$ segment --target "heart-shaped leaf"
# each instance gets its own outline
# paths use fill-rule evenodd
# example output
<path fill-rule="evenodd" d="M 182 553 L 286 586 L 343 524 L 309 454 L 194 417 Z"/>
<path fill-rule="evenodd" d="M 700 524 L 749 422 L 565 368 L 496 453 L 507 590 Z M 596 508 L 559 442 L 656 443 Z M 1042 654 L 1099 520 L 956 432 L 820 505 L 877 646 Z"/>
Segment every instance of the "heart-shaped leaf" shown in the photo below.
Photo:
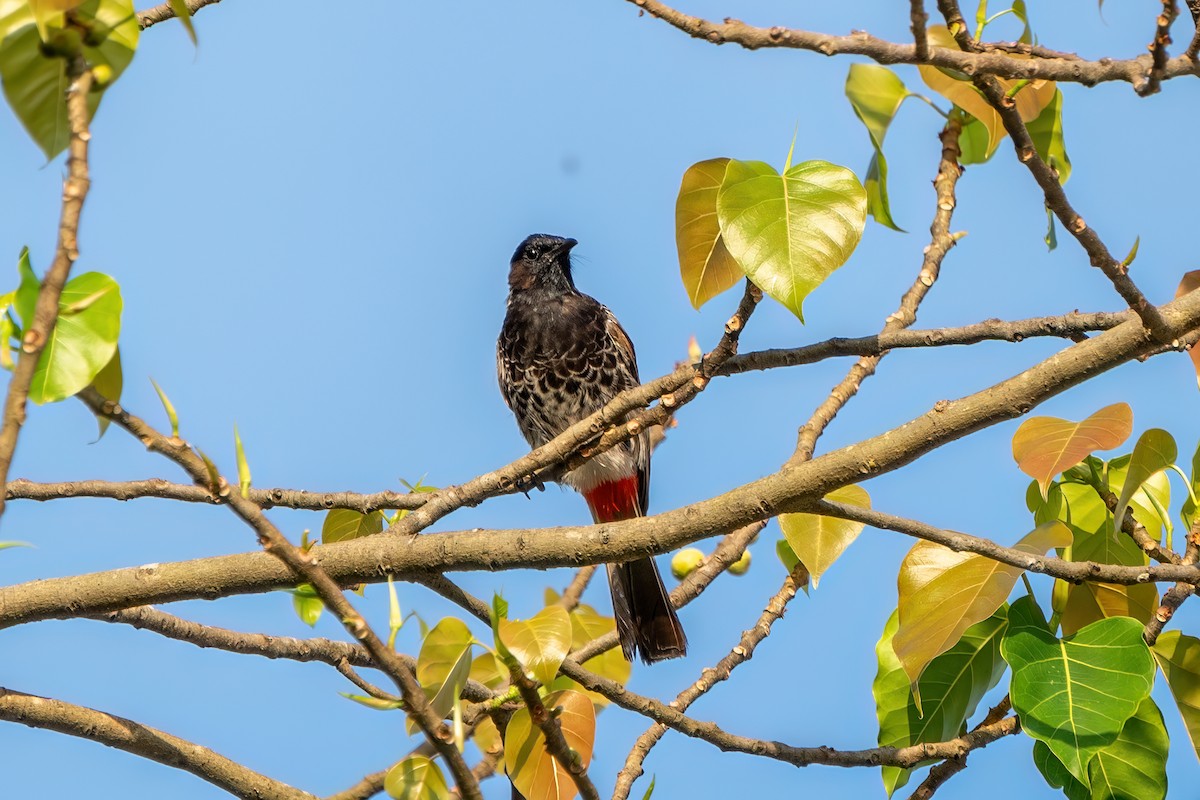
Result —
<path fill-rule="evenodd" d="M 67 87 L 66 60 L 45 47 L 38 26 L 37 15 L 26 0 L 0 0 L 0 76 L 8 102 L 26 129 L 48 158 L 53 158 L 66 147 L 69 137 L 66 112 L 65 92 Z M 78 38 L 73 46 L 82 46 L 82 54 L 91 68 L 103 67 L 107 72 L 105 87 L 117 78 L 129 64 L 136 49 L 140 31 L 132 0 L 86 0 L 74 7 L 73 16 L 95 33 L 103 32 L 98 42 L 91 44 L 87 37 Z M 97 90 L 88 95 L 89 117 L 93 116 L 104 92 Z M 55 28 L 59 36 L 79 37 L 77 30 Z M 49 32 L 52 44 L 55 39 L 54 32 Z"/>
<path fill-rule="evenodd" d="M 954 646 L 930 662 L 919 680 L 919 692 L 913 693 L 908 676 L 893 650 L 893 638 L 899 625 L 898 611 L 893 613 L 876 648 L 878 670 L 873 686 L 879 722 L 879 745 L 905 747 L 913 744 L 945 741 L 958 736 L 985 693 L 996 685 L 1007 666 L 1000 655 L 1000 642 L 1007 623 L 1006 609 L 1002 608 L 991 617 L 968 628 Z M 889 796 L 906 783 L 912 770 L 893 767 L 883 767 L 883 781 Z M 917 708 L 916 696 L 922 697 L 922 708 Z"/>
<path fill-rule="evenodd" d="M 545 748 L 545 739 L 541 729 L 533 724 L 528 708 L 519 708 L 511 717 L 505 735 L 504 758 L 510 779 L 517 790 L 528 800 L 572 800 L 577 790 L 572 777 Z M 587 696 L 573 690 L 548 694 L 543 701 L 548 709 L 560 709 L 558 720 L 565 740 L 584 768 L 590 763 L 595 737 L 595 715 L 593 703 Z"/>
<path fill-rule="evenodd" d="M 955 552 L 939 544 L 921 540 L 916 543 L 902 562 L 898 576 L 899 598 L 898 606 L 899 628 L 893 641 L 894 651 L 909 677 L 914 685 L 929 662 L 952 647 L 969 627 L 990 617 L 1004 604 L 1023 570 L 976 554 Z M 1070 546 L 1072 533 L 1065 525 L 1056 521 L 1038 526 L 1014 545 L 1015 549 L 1041 557 L 1048 549 Z M 918 710 L 922 701 L 919 693 L 915 693 Z"/>
<path fill-rule="evenodd" d="M 698 309 L 710 299 L 737 284 L 744 274 L 738 263 L 728 252 L 723 241 L 717 215 L 717 195 L 725 175 L 729 158 L 718 158 L 695 163 L 684 173 L 676 205 L 676 240 L 682 280 L 693 308 Z"/>
<path fill-rule="evenodd" d="M 1142 624 L 1127 617 L 1106 619 L 1091 624 L 1073 635 L 1060 640 L 1050 632 L 1031 597 L 1023 597 L 1010 607 L 1009 627 L 1002 644 L 1002 652 L 1013 671 L 1010 695 L 1025 732 L 1046 744 L 1074 777 L 1083 782 L 1088 782 L 1088 765 L 1097 752 L 1116 741 L 1124 725 L 1150 693 L 1155 666 L 1142 636 Z"/>
<path fill-rule="evenodd" d="M 1012 440 L 1013 457 L 1022 471 L 1036 480 L 1045 496 L 1049 482 L 1056 475 L 1078 464 L 1088 455 L 1097 450 L 1109 450 L 1122 444 L 1132 432 L 1132 411 L 1128 404 L 1122 402 L 1101 409 L 1079 423 L 1052 417 L 1036 417 L 1028 419 L 1019 426 Z"/>
<path fill-rule="evenodd" d="M 717 212 L 724 244 L 746 274 L 761 289 L 787 307 L 803 321 L 802 306 L 805 297 L 848 259 L 860 240 L 865 223 L 866 192 L 854 174 L 846 168 L 822 161 L 807 161 L 788 168 L 783 175 L 763 162 L 730 161 L 717 198 Z"/>
<path fill-rule="evenodd" d="M 350 540 L 364 536 L 379 533 L 384 529 L 384 519 L 382 513 L 377 511 L 366 514 L 349 509 L 331 509 L 326 515 L 322 527 L 321 542 L 327 544 Z"/>
<path fill-rule="evenodd" d="M 569 613 L 560 605 L 555 604 L 545 608 L 533 617 L 526 621 L 503 619 L 499 620 L 498 631 L 500 639 L 526 672 L 545 685 L 551 683 L 569 650 L 572 639 L 572 628 Z"/>
<path fill-rule="evenodd" d="M 792 551 L 809 571 L 813 587 L 817 588 L 820 577 L 858 536 L 866 525 L 862 523 L 809 513 L 793 513 L 779 515 L 779 521 L 786 540 Z M 855 484 L 831 491 L 824 499 L 862 508 L 870 508 L 870 498 L 865 489 Z"/>
<path fill-rule="evenodd" d="M 399 800 L 442 800 L 449 796 L 449 789 L 439 767 L 427 757 L 414 755 L 406 758 L 391 767 L 385 775 L 384 788 L 389 797 Z"/>

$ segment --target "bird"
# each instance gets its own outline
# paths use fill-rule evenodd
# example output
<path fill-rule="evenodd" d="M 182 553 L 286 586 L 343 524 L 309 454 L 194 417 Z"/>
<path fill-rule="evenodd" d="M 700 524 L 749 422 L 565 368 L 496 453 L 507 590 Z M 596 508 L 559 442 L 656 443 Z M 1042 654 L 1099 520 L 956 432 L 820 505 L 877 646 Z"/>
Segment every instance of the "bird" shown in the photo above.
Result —
<path fill-rule="evenodd" d="M 527 442 L 533 449 L 547 443 L 570 426 L 594 413 L 623 391 L 640 384 L 634 344 L 611 311 L 594 298 L 577 290 L 572 274 L 571 251 L 578 243 L 575 239 L 534 233 L 521 242 L 511 259 L 506 314 L 497 344 L 497 366 L 501 392 Z M 687 655 L 687 639 L 652 557 L 607 565 L 616 626 L 624 657 L 631 663 L 637 655 L 647 664 Z M 648 431 L 591 458 L 559 479 L 583 495 L 596 524 L 645 516 L 648 511 L 651 447 Z"/>

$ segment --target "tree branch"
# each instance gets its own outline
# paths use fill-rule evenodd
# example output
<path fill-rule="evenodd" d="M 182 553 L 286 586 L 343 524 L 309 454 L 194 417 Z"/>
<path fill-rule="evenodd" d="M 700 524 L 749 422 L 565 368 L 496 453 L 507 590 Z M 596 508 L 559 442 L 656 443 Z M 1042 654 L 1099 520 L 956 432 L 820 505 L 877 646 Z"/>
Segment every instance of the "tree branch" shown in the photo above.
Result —
<path fill-rule="evenodd" d="M 62 701 L 30 695 L 0 687 L 0 719 L 87 739 L 172 767 L 184 770 L 238 797 L 256 800 L 315 800 L 314 796 L 255 772 L 206 748 L 128 719 Z"/>
<path fill-rule="evenodd" d="M 170 3 L 165 2 L 137 13 L 139 28 L 144 30 L 169 19 L 177 17 Z M 185 0 L 189 13 L 193 15 L 203 7 L 217 3 L 222 0 Z"/>
<path fill-rule="evenodd" d="M 923 782 L 913 792 L 907 800 L 929 800 L 944 783 L 967 766 L 967 752 L 959 756 L 949 759 L 933 767 Z M 1011 698 L 1006 696 L 996 706 L 992 708 L 982 721 L 975 727 L 975 731 L 985 729 L 1000 722 L 1011 708 Z"/>
<path fill-rule="evenodd" d="M 1168 58 L 1167 47 L 1172 41 L 1170 34 L 1170 28 L 1178 14 L 1178 8 L 1175 0 L 1162 0 L 1162 11 L 1156 19 L 1156 28 L 1154 37 L 1148 48 L 1151 54 L 1151 68 L 1144 83 L 1134 89 L 1140 96 L 1144 97 L 1158 92 L 1161 86 L 1162 72 L 1166 65 Z"/>
<path fill-rule="evenodd" d="M 68 62 L 66 73 L 68 84 L 65 94 L 69 132 L 67 175 L 64 186 L 55 257 L 43 280 L 37 297 L 32 320 L 22 320 L 25 327 L 22 337 L 20 356 L 14 369 L 4 404 L 2 424 L 0 428 L 0 486 L 6 484 L 19 435 L 26 418 L 27 399 L 41 355 L 52 335 L 58 318 L 60 298 L 72 268 L 78 257 L 78 232 L 82 208 L 90 187 L 88 160 L 90 133 L 88 126 L 88 97 L 95 79 L 80 55 Z M 4 510 L 4 498 L 0 498 L 0 516 Z M 0 346 L 9 347 L 6 340 Z"/>
<path fill-rule="evenodd" d="M 1074 57 L 1017 59 L 999 52 L 968 53 L 946 48 L 929 48 L 928 58 L 918 58 L 915 45 L 902 45 L 883 40 L 861 31 L 845 36 L 835 36 L 779 26 L 755 27 L 734 19 L 716 23 L 678 11 L 657 0 L 628 0 L 644 12 L 664 21 L 690 36 L 715 44 L 734 43 L 751 50 L 762 48 L 786 48 L 812 51 L 828 56 L 843 54 L 863 55 L 881 64 L 925 64 L 952 69 L 970 75 L 985 74 L 1014 79 L 1043 79 L 1089 86 L 1108 81 L 1123 81 L 1136 84 L 1144 80 L 1150 61 L 1149 54 L 1127 60 L 1105 59 L 1090 61 Z M 1200 65 L 1185 56 L 1168 60 L 1162 72 L 1163 80 L 1186 75 L 1200 74 Z"/>

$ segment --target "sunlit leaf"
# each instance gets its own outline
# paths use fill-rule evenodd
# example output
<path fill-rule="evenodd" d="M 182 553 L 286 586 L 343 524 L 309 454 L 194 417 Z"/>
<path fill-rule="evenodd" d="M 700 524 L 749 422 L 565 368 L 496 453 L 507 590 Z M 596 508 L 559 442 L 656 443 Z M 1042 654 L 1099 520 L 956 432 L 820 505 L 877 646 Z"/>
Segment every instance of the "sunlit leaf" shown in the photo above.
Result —
<path fill-rule="evenodd" d="M 542 684 L 549 684 L 554 678 L 570 648 L 572 637 L 572 628 L 569 613 L 560 605 L 549 605 L 529 620 L 500 620 L 498 629 L 499 637 L 524 669 Z"/>
<path fill-rule="evenodd" d="M 902 81 L 888 68 L 872 64 L 852 64 L 848 72 L 845 91 L 855 113 L 867 128 L 874 150 L 864 183 L 867 194 L 868 212 L 878 222 L 896 230 L 901 230 L 891 216 L 887 190 L 887 164 L 882 151 L 882 146 L 888 128 L 900 105 L 909 93 Z"/>
<path fill-rule="evenodd" d="M 399 709 L 403 707 L 403 702 L 399 700 L 390 700 L 364 695 L 343 692 L 339 692 L 340 695 L 357 703 L 373 710 L 387 711 L 391 711 Z"/>
<path fill-rule="evenodd" d="M 571 647 L 577 649 L 600 637 L 616 631 L 615 621 L 613 617 L 599 614 L 593 607 L 581 603 L 571 613 L 572 636 Z M 612 648 L 584 662 L 582 666 L 595 674 L 624 685 L 631 675 L 631 665 L 624 657 L 620 648 Z M 548 686 L 553 690 L 571 689 L 585 693 L 591 698 L 598 710 L 609 704 L 609 699 L 601 694 L 589 691 L 568 677 L 560 675 Z"/>
<path fill-rule="evenodd" d="M 166 394 L 153 378 L 149 378 L 168 417 L 168 420 L 172 430 L 172 436 L 178 439 L 179 433 L 179 422 L 177 413 L 172 403 Z"/>
<path fill-rule="evenodd" d="M 865 223 L 866 191 L 849 169 L 822 161 L 808 161 L 789 167 L 782 176 L 766 163 L 730 161 L 717 198 L 717 211 L 724 244 L 748 277 L 760 288 L 803 320 L 802 305 L 805 297 L 848 259 L 860 240 Z"/>
<path fill-rule="evenodd" d="M 108 363 L 94 378 L 91 385 L 101 397 L 114 403 L 119 403 L 123 388 L 123 373 L 119 346 Z M 108 417 L 97 415 L 96 419 L 98 425 L 100 438 L 104 435 L 111 421 Z"/>
<path fill-rule="evenodd" d="M 1152 698 L 1147 697 L 1125 724 L 1115 742 L 1101 749 L 1091 761 L 1088 770 L 1092 800 L 1164 800 L 1167 788 L 1166 762 L 1169 748 L 1169 740 L 1162 714 Z"/>
<path fill-rule="evenodd" d="M 1065 184 L 1071 175 L 1071 164 L 1066 150 L 1063 136 L 1062 107 L 1063 97 L 1061 91 L 1056 89 L 1050 102 L 1037 117 L 1028 122 L 1027 128 L 1038 154 L 1046 163 L 1057 171 L 1060 184 Z"/>
<path fill-rule="evenodd" d="M 532 723 L 529 709 L 522 707 L 512 714 L 505 736 L 504 755 L 509 777 L 516 789 L 528 800 L 570 800 L 576 795 L 576 786 L 570 774 L 546 751 L 544 733 Z M 548 709 L 561 708 L 558 720 L 565 740 L 584 768 L 590 763 L 595 737 L 595 717 L 594 706 L 588 697 L 578 692 L 564 691 L 547 695 L 543 701 Z"/>
<path fill-rule="evenodd" d="M 1196 755 L 1200 759 L 1200 640 L 1176 630 L 1162 632 L 1151 650 L 1163 673 L 1179 711 Z"/>
<path fill-rule="evenodd" d="M 399 800 L 445 800 L 449 795 L 449 790 L 444 777 L 436 763 L 424 756 L 413 755 L 406 758 L 391 767 L 385 775 L 384 788 L 389 797 Z"/>
<path fill-rule="evenodd" d="M 243 498 L 248 498 L 252 480 L 251 472 L 245 455 L 244 448 L 237 426 L 234 426 L 235 446 L 235 452 L 239 484 L 239 490 Z"/>
<path fill-rule="evenodd" d="M 489 650 L 474 658 L 472 662 L 469 674 L 469 678 L 483 684 L 492 689 L 497 689 L 507 684 L 510 679 L 509 671 L 493 652 Z"/>
<path fill-rule="evenodd" d="M 969 627 L 990 617 L 1004 604 L 1023 570 L 968 552 L 958 553 L 938 544 L 920 539 L 906 555 L 899 572 L 899 628 L 893 640 L 893 647 L 911 682 L 915 684 L 929 662 L 952 647 Z M 1065 525 L 1057 521 L 1040 525 L 1014 545 L 1014 549 L 1040 557 L 1050 548 L 1065 547 L 1071 543 L 1071 533 Z M 922 699 L 918 693 L 916 700 L 920 710 Z"/>
<path fill-rule="evenodd" d="M 473 738 L 477 746 L 482 752 L 497 757 L 495 769 L 499 773 L 503 773 L 505 769 L 503 758 L 503 740 L 493 720 L 489 717 L 485 716 L 475 727 Z"/>
<path fill-rule="evenodd" d="M 1035 740 L 1032 752 L 1035 765 L 1051 788 L 1061 789 L 1068 800 L 1091 800 L 1091 793 L 1086 784 L 1082 782 L 1073 775 L 1044 742 Z"/>
<path fill-rule="evenodd" d="M 196 46 L 198 42 L 190 9 L 185 0 L 169 0 L 170 6 L 175 15 L 180 21 L 184 27 L 193 45 Z"/>
<path fill-rule="evenodd" d="M 1051 478 L 1077 464 L 1093 451 L 1113 449 L 1123 443 L 1132 432 L 1132 409 L 1125 403 L 1118 403 L 1101 409 L 1079 423 L 1052 417 L 1033 417 L 1022 423 L 1014 435 L 1012 443 L 1013 456 L 1020 469 L 1038 482 L 1044 496 Z"/>
<path fill-rule="evenodd" d="M 728 252 L 722 239 L 717 214 L 717 194 L 725 175 L 728 158 L 718 158 L 695 163 L 684 174 L 676 204 L 676 237 L 681 276 L 690 301 L 697 310 L 710 299 L 737 284 L 744 274 L 740 266 Z"/>
<path fill-rule="evenodd" d="M 865 524 L 833 517 L 806 513 L 779 514 L 779 522 L 791 551 L 809 571 L 814 589 L 818 587 L 820 578 L 855 539 L 864 528 Z M 850 485 L 830 492 L 824 499 L 861 508 L 870 509 L 870 499 L 866 490 L 857 485 Z"/>
<path fill-rule="evenodd" d="M 393 579 L 391 573 L 387 577 L 387 581 L 389 601 L 389 635 L 387 644 L 389 648 L 394 648 L 395 637 L 402 628 L 404 621 Z"/>
<path fill-rule="evenodd" d="M 0 541 L 0 550 L 18 547 L 32 547 L 33 545 L 27 542 L 19 541 Z"/>
<path fill-rule="evenodd" d="M 878 668 L 873 687 L 879 722 L 879 745 L 901 747 L 920 743 L 945 741 L 958 736 L 985 693 L 998 683 L 1007 665 L 1000 656 L 1000 641 L 1006 625 L 1006 610 L 1002 607 L 997 613 L 967 629 L 957 643 L 947 651 L 931 661 L 920 677 L 918 691 L 914 694 L 908 676 L 893 650 L 893 638 L 899 625 L 898 612 L 893 613 L 876 648 Z M 883 767 L 883 781 L 889 796 L 908 781 L 911 770 L 892 767 Z M 918 708 L 916 696 L 922 697 L 922 705 Z"/>
<path fill-rule="evenodd" d="M 65 92 L 67 88 L 66 59 L 54 53 L 55 47 L 82 47 L 82 55 L 93 69 L 107 71 L 106 87 L 122 73 L 132 59 L 138 43 L 139 28 L 132 0 L 86 0 L 73 9 L 74 18 L 92 30 L 91 36 L 83 36 L 75 29 L 59 29 L 59 37 L 51 36 L 50 47 L 44 47 L 34 11 L 25 0 L 0 0 L 0 76 L 8 102 L 28 132 L 48 158 L 53 158 L 66 147 L 69 137 L 66 112 Z M 89 116 L 93 116 L 103 94 L 100 86 L 87 97 Z"/>
<path fill-rule="evenodd" d="M 303 622 L 311 627 L 315 625 L 324 610 L 324 606 L 322 601 L 311 584 L 304 583 L 291 590 L 294 608 L 297 615 Z"/>
<path fill-rule="evenodd" d="M 331 509 L 326 515 L 322 528 L 321 541 L 326 544 L 350 540 L 364 536 L 379 533 L 384 529 L 384 519 L 381 512 L 376 511 L 365 514 L 349 509 Z"/>
<path fill-rule="evenodd" d="M 1088 781 L 1088 764 L 1097 752 L 1115 741 L 1124 726 L 1150 692 L 1154 674 L 1154 662 L 1142 637 L 1142 625 L 1130 618 L 1110 618 L 1093 623 L 1072 636 L 1060 640 L 1050 632 L 1031 597 L 1023 597 L 1010 607 L 1009 626 L 1002 643 L 1002 653 L 1014 671 L 1009 694 L 1026 733 L 1046 743 L 1073 776 L 1082 781 Z"/>
<path fill-rule="evenodd" d="M 1114 515 L 1117 525 L 1121 524 L 1128 506 L 1134 495 L 1150 477 L 1172 465 L 1178 456 L 1178 449 L 1174 439 L 1167 431 L 1160 429 L 1149 429 L 1140 436 L 1134 448 L 1120 493 Z"/>
<path fill-rule="evenodd" d="M 443 719 L 450 714 L 466 683 L 471 669 L 473 638 L 465 623 L 458 619 L 447 617 L 434 626 L 424 638 L 417 660 L 416 676 L 427 696 L 435 713 Z"/>

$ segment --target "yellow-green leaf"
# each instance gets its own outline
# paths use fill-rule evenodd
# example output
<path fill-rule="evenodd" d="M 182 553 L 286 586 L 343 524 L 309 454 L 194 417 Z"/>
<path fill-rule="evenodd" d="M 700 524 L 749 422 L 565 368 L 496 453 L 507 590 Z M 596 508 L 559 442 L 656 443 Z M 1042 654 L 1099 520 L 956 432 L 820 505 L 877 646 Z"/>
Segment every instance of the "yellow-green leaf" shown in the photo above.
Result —
<path fill-rule="evenodd" d="M 466 684 L 471 668 L 473 638 L 465 623 L 456 618 L 444 618 L 424 637 L 417 661 L 416 676 L 429 699 L 435 713 L 443 719 L 448 716 Z"/>
<path fill-rule="evenodd" d="M 469 678 L 478 682 L 492 689 L 497 689 L 507 684 L 510 679 L 509 671 L 493 652 L 489 650 L 474 658 L 470 669 Z"/>
<path fill-rule="evenodd" d="M 782 175 L 765 163 L 730 160 L 717 199 L 717 213 L 725 246 L 747 275 L 763 291 L 787 307 L 803 321 L 802 305 L 805 297 L 849 258 L 862 236 L 866 213 L 866 191 L 851 170 L 823 161 L 808 161 L 789 167 Z"/>
<path fill-rule="evenodd" d="M 167 415 L 172 431 L 172 436 L 178 439 L 179 433 L 179 423 L 178 416 L 174 407 L 167 395 L 156 382 L 153 378 L 149 378 Z"/>
<path fill-rule="evenodd" d="M 899 628 L 893 640 L 894 650 L 914 686 L 929 661 L 952 647 L 968 627 L 991 616 L 1007 599 L 1023 570 L 971 553 L 957 553 L 941 545 L 922 540 L 916 543 L 902 562 L 899 574 Z M 1071 533 L 1067 526 L 1055 521 L 1037 527 L 1018 542 L 1013 548 L 1040 557 L 1050 549 L 1071 545 Z"/>
<path fill-rule="evenodd" d="M 787 543 L 795 555 L 810 573 L 812 585 L 817 589 L 820 578 L 855 539 L 866 525 L 861 523 L 809 513 L 793 513 L 779 515 L 779 521 Z M 834 490 L 826 496 L 825 500 L 870 509 L 870 498 L 866 490 L 856 484 Z"/>
<path fill-rule="evenodd" d="M 681 276 L 690 301 L 697 310 L 710 299 L 737 284 L 744 274 L 741 268 L 727 250 L 723 241 L 717 215 L 717 195 L 725 175 L 728 158 L 716 158 L 694 164 L 684 173 L 676 205 L 676 237 Z"/>
<path fill-rule="evenodd" d="M 323 523 L 321 540 L 325 544 L 345 541 L 381 532 L 384 527 L 384 519 L 381 512 L 376 511 L 365 514 L 349 509 L 331 509 L 327 514 Z"/>
<path fill-rule="evenodd" d="M 572 635 L 571 647 L 576 650 L 593 640 L 616 630 L 614 617 L 600 615 L 593 607 L 581 603 L 571 613 Z M 583 666 L 591 672 L 624 685 L 631 675 L 631 665 L 624 657 L 620 648 L 612 648 L 584 662 Z M 587 694 L 599 710 L 608 705 L 610 701 L 604 696 L 585 689 L 570 678 L 560 675 L 549 685 L 552 690 L 572 689 Z"/>
<path fill-rule="evenodd" d="M 399 800 L 445 800 L 449 795 L 449 790 L 444 777 L 436 763 L 426 757 L 414 755 L 406 758 L 391 767 L 385 775 L 384 788 L 389 797 Z"/>
<path fill-rule="evenodd" d="M 1175 629 L 1161 633 L 1151 650 L 1166 680 L 1179 711 L 1196 755 L 1200 758 L 1200 639 L 1184 634 Z"/>
<path fill-rule="evenodd" d="M 1175 440 L 1167 431 L 1155 428 L 1145 431 L 1139 438 L 1134 448 L 1120 493 L 1114 516 L 1117 525 L 1121 524 L 1127 509 L 1134 495 L 1150 478 L 1173 464 L 1178 456 L 1178 450 Z M 1139 518 L 1139 522 L 1146 526 L 1147 522 Z"/>
<path fill-rule="evenodd" d="M 1061 90 L 1056 89 L 1051 101 L 1037 117 L 1028 123 L 1027 128 L 1038 154 L 1046 163 L 1057 171 L 1060 184 L 1065 184 L 1071 175 L 1071 164 L 1065 148 L 1062 119 L 1062 105 L 1063 99 Z"/>
<path fill-rule="evenodd" d="M 1078 464 L 1088 455 L 1097 450 L 1109 450 L 1122 444 L 1132 432 L 1132 411 L 1128 404 L 1122 402 L 1101 409 L 1079 423 L 1052 417 L 1036 417 L 1028 419 L 1019 426 L 1012 440 L 1013 457 L 1021 470 L 1038 482 L 1044 497 L 1050 481 L 1054 476 Z"/>
<path fill-rule="evenodd" d="M 252 481 L 252 477 L 238 428 L 235 423 L 234 433 L 235 437 L 235 452 L 239 483 L 239 489 L 243 498 L 248 498 Z"/>
<path fill-rule="evenodd" d="M 504 757 L 510 780 L 527 800 L 570 800 L 576 795 L 576 787 L 571 775 L 546 751 L 544 734 L 532 721 L 528 708 L 519 708 L 511 717 L 505 734 Z M 548 709 L 560 709 L 558 720 L 565 740 L 584 768 L 589 766 L 595 739 L 595 717 L 594 706 L 588 697 L 578 692 L 562 691 L 547 695 L 543 701 Z"/>
<path fill-rule="evenodd" d="M 58 401 L 74 395 L 90 384 L 112 359 L 116 351 L 120 328 L 122 301 L 118 285 L 113 277 L 90 271 L 73 278 L 64 286 L 60 299 L 58 320 L 39 358 L 29 393 L 30 399 L 40 404 Z M 27 327 L 31 320 L 23 319 Z"/>
<path fill-rule="evenodd" d="M 570 648 L 572 637 L 571 619 L 565 608 L 557 604 L 546 607 L 532 618 L 523 621 L 504 619 L 499 621 L 498 629 L 499 637 L 524 670 L 542 684 L 549 684 L 554 678 Z"/>
<path fill-rule="evenodd" d="M 887 190 L 887 163 L 882 150 L 884 138 L 894 116 L 909 92 L 901 80 L 888 68 L 872 64 L 852 64 L 849 69 L 844 90 L 855 113 L 867 128 L 874 150 L 864 182 L 867 195 L 867 211 L 877 222 L 896 230 L 901 230 L 891 216 Z"/>
<path fill-rule="evenodd" d="M 123 374 L 119 346 L 107 365 L 94 378 L 91 385 L 101 397 L 114 403 L 119 403 L 123 387 Z M 96 415 L 100 438 L 104 435 L 111 421 L 108 417 Z"/>
<path fill-rule="evenodd" d="M 169 0 L 170 6 L 175 15 L 183 25 L 193 45 L 196 46 L 198 42 L 190 9 L 185 0 Z"/>
<path fill-rule="evenodd" d="M 303 622 L 311 627 L 315 625 L 324 610 L 324 606 L 322 601 L 311 584 L 305 583 L 298 586 L 291 591 L 294 609 L 297 615 Z"/>

